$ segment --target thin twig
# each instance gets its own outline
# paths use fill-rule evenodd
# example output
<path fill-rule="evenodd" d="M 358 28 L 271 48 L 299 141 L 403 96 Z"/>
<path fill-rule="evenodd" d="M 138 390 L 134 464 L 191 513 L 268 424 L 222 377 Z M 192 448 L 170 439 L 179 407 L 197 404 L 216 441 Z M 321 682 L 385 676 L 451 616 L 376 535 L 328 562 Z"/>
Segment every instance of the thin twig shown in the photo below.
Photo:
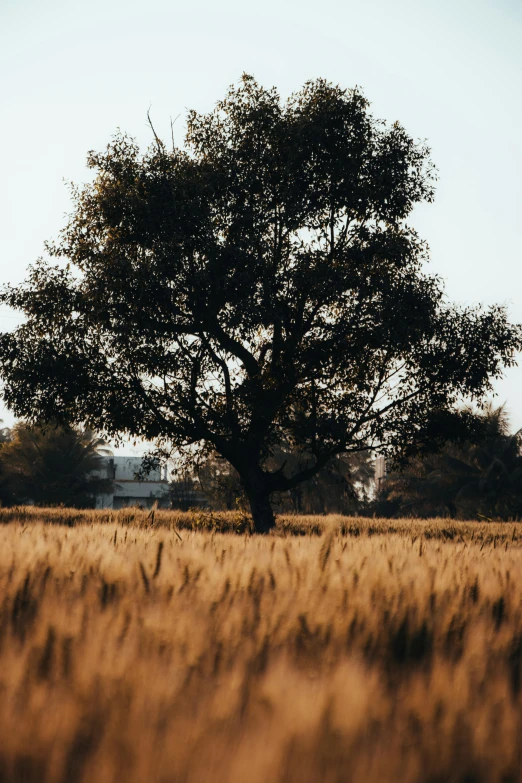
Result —
<path fill-rule="evenodd" d="M 150 115 L 150 109 L 152 105 L 151 103 L 147 112 L 147 116 L 148 122 L 152 130 L 159 151 L 162 152 L 164 146 L 157 134 L 152 123 Z"/>
<path fill-rule="evenodd" d="M 179 118 L 180 114 L 178 114 L 174 121 L 170 117 L 171 132 L 172 146 L 172 150 L 174 153 L 175 149 L 174 130 L 174 125 L 178 118 Z"/>

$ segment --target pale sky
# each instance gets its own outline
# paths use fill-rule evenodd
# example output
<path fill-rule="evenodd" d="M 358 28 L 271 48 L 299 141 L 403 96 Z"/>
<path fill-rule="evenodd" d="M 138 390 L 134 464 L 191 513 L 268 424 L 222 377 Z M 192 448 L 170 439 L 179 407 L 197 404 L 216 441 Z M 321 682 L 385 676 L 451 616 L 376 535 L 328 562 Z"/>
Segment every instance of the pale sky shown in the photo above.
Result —
<path fill-rule="evenodd" d="M 175 118 L 176 141 L 181 142 L 187 108 L 208 111 L 244 71 L 253 74 L 265 87 L 276 85 L 283 97 L 300 88 L 307 79 L 322 77 L 346 87 L 360 86 L 371 103 L 374 116 L 391 121 L 399 120 L 414 138 L 427 139 L 440 175 L 435 203 L 418 208 L 409 220 L 431 247 L 430 270 L 444 277 L 449 298 L 463 304 L 506 302 L 513 320 L 522 323 L 522 0 L 350 0 L 238 2 L 182 2 L 119 0 L 0 0 L 0 64 L 3 119 L 0 129 L 2 157 L 0 200 L 0 284 L 22 282 L 28 265 L 43 253 L 44 240 L 56 238 L 71 206 L 64 180 L 80 183 L 90 176 L 85 164 L 87 150 L 102 150 L 118 128 L 131 134 L 145 148 L 152 140 L 145 116 L 149 107 L 157 131 L 168 140 L 170 117 Z M 506 402 L 515 428 L 522 427 L 522 359 L 497 386 L 496 403 Z M 0 332 L 16 327 L 14 315 L 0 306 Z M 10 412 L 0 409 L 0 415 L 8 425 L 13 421 Z"/>

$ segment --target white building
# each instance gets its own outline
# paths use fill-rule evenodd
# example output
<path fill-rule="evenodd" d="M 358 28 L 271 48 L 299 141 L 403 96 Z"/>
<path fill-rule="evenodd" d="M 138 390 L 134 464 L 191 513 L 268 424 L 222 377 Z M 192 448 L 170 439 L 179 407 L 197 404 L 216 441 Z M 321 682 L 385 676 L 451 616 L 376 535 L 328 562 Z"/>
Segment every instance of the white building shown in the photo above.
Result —
<path fill-rule="evenodd" d="M 151 508 L 156 501 L 159 507 L 169 507 L 168 492 L 167 467 L 163 467 L 150 471 L 143 479 L 139 474 L 142 467 L 142 459 L 138 457 L 120 457 L 104 457 L 99 474 L 114 481 L 113 491 L 109 494 L 100 495 L 96 496 L 96 508 L 103 509 L 109 508 L 120 509 L 125 507 L 140 506 L 144 508 Z"/>

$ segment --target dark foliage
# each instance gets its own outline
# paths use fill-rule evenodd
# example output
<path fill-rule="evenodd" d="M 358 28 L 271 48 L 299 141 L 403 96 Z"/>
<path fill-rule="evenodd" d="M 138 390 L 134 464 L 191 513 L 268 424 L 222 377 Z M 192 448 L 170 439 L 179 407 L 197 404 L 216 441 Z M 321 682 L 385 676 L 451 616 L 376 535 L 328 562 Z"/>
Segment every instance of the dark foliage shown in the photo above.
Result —
<path fill-rule="evenodd" d="M 457 309 L 445 301 L 440 280 L 421 271 L 428 249 L 405 221 L 415 204 L 433 199 L 434 172 L 426 145 L 414 142 L 398 123 L 388 126 L 370 116 L 368 102 L 359 90 L 344 90 L 323 80 L 310 82 L 283 104 L 275 89 L 265 90 L 247 75 L 208 115 L 189 114 L 185 149 L 168 150 L 158 138 L 144 156 L 130 138 L 118 135 L 103 153 L 89 153 L 94 182 L 74 191 L 75 210 L 57 245 L 48 248 L 57 265 L 37 262 L 24 285 L 4 291 L 1 301 L 26 313 L 27 323 L 0 339 L 0 364 L 6 404 L 22 417 L 84 422 L 104 434 L 139 436 L 182 451 L 207 448 L 222 455 L 240 475 L 258 531 L 267 531 L 274 523 L 269 497 L 292 490 L 338 456 L 377 447 L 395 457 L 438 437 L 434 416 L 451 426 L 460 421 L 454 405 L 463 396 L 480 399 L 521 347 L 521 329 L 510 325 L 503 307 Z M 267 469 L 276 446 L 284 441 L 311 458 L 293 474 L 288 465 Z"/>
<path fill-rule="evenodd" d="M 475 440 L 458 443 L 449 439 L 439 451 L 420 456 L 409 461 L 402 471 L 390 474 L 382 486 L 380 502 L 383 510 L 401 515 L 412 514 L 419 516 L 448 516 L 467 519 L 481 518 L 508 519 L 522 518 L 522 431 L 510 435 L 508 420 L 502 407 L 495 409 L 490 407 L 479 418 L 482 425 Z"/>
<path fill-rule="evenodd" d="M 186 472 L 176 476 L 169 486 L 168 500 L 172 509 L 176 509 L 182 511 L 188 511 L 200 507 L 207 507 L 209 503 L 209 498 L 202 492 L 198 482 L 191 474 Z"/>
<path fill-rule="evenodd" d="M 97 472 L 101 466 L 100 449 L 104 444 L 90 432 L 64 425 L 49 424 L 42 426 L 19 423 L 13 427 L 11 440 L 0 449 L 0 459 L 6 492 L 5 505 L 28 502 L 43 506 L 62 505 L 75 508 L 86 508 L 93 507 L 96 494 L 107 492 L 112 488 L 112 482 Z"/>
<path fill-rule="evenodd" d="M 298 513 L 315 514 L 340 513 L 349 514 L 359 513 L 365 509 L 373 486 L 374 471 L 373 456 L 367 451 L 350 454 L 337 454 L 313 475 L 288 491 L 279 493 L 274 498 L 278 510 Z M 266 467 L 272 470 L 280 470 L 282 466 L 293 475 L 297 473 L 310 463 L 312 454 L 293 453 L 288 444 L 284 447 L 276 448 Z"/>
<path fill-rule="evenodd" d="M 4 461 L 4 446 L 9 443 L 13 434 L 10 429 L 6 427 L 0 427 L 0 505 L 4 506 L 12 504 L 15 499 L 10 485 L 8 473 Z"/>

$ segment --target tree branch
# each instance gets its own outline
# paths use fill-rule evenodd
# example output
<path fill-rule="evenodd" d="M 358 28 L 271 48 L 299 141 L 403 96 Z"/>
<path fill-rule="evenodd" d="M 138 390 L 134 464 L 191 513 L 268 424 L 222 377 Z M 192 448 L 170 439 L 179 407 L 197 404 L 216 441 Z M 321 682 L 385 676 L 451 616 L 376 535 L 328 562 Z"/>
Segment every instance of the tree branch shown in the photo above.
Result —
<path fill-rule="evenodd" d="M 164 146 L 162 142 L 157 135 L 151 120 L 150 113 L 151 104 L 147 112 L 147 118 L 155 139 L 159 152 L 163 152 L 164 148 Z"/>
<path fill-rule="evenodd" d="M 206 323 L 204 326 L 206 331 L 213 335 L 223 348 L 240 360 L 249 376 L 253 377 L 259 374 L 259 365 L 253 354 L 238 341 L 226 333 L 222 327 L 216 322 L 209 327 Z"/>
<path fill-rule="evenodd" d="M 234 409 L 230 373 L 226 361 L 217 355 L 204 333 L 201 333 L 201 339 L 203 340 L 208 351 L 216 363 L 221 369 L 224 377 L 227 412 L 231 429 L 236 438 L 239 436 L 239 429 L 237 420 Z"/>

